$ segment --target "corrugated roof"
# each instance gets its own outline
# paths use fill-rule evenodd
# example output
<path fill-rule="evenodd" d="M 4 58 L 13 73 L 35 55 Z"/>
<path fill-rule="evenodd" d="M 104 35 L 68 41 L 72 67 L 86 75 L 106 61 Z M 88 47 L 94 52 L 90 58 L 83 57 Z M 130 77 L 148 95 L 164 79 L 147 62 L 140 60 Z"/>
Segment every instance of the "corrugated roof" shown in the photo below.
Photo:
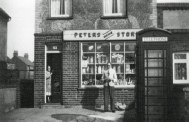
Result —
<path fill-rule="evenodd" d="M 17 56 L 21 61 L 27 65 L 34 66 L 34 63 L 29 60 L 26 58 L 19 56 Z"/>
<path fill-rule="evenodd" d="M 11 18 L 0 6 L 0 15 L 2 16 L 9 21 Z"/>

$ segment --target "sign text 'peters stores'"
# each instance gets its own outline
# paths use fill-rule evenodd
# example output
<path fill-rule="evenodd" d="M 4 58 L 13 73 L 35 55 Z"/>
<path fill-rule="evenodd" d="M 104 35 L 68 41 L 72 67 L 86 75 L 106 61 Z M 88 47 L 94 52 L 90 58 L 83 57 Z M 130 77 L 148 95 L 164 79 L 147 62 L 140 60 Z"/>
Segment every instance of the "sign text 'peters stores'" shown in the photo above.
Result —
<path fill-rule="evenodd" d="M 136 32 L 140 31 L 140 29 L 127 29 L 125 30 L 65 30 L 63 33 L 63 40 L 70 40 L 74 41 L 77 40 L 136 40 Z"/>

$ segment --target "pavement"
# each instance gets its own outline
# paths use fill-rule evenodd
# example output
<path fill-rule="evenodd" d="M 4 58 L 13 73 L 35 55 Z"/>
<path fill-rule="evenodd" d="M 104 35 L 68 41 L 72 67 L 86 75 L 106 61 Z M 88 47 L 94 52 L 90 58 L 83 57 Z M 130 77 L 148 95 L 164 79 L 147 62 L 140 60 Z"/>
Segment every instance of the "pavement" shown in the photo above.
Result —
<path fill-rule="evenodd" d="M 109 112 L 103 112 L 103 108 L 89 109 L 83 108 L 79 106 L 78 107 L 76 106 L 77 107 L 65 108 L 22 108 L 16 109 L 8 113 L 1 113 L 0 118 L 0 122 L 127 122 L 135 122 L 135 112 L 134 110 L 126 111 L 116 111 L 115 113 Z"/>

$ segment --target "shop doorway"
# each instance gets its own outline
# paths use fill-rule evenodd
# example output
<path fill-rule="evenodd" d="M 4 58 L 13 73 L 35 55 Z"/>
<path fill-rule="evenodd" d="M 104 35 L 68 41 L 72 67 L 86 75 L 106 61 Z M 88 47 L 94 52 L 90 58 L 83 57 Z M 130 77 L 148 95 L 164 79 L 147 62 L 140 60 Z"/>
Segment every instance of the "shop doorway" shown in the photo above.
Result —
<path fill-rule="evenodd" d="M 47 53 L 47 67 L 50 66 L 51 68 L 52 75 L 51 78 L 51 90 L 50 103 L 61 103 L 61 95 L 62 97 L 61 93 L 62 89 L 61 91 L 62 77 L 62 65 L 61 60 L 62 62 L 62 57 L 61 53 Z"/>

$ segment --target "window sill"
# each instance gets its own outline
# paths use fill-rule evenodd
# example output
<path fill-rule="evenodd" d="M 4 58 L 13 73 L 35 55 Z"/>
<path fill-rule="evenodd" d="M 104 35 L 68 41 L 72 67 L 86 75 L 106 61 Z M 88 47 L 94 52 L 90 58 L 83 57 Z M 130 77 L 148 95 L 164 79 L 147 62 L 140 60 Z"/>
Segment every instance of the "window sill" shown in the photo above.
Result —
<path fill-rule="evenodd" d="M 189 82 L 187 81 L 185 82 L 173 82 L 173 85 L 189 85 Z"/>
<path fill-rule="evenodd" d="M 74 18 L 71 16 L 69 17 L 48 17 L 47 20 L 70 20 Z"/>
<path fill-rule="evenodd" d="M 125 16 L 117 16 L 113 15 L 115 16 L 101 16 L 101 19 L 127 19 L 129 17 Z"/>
<path fill-rule="evenodd" d="M 98 85 L 100 86 L 82 86 L 79 88 L 77 89 L 103 89 L 103 85 Z M 135 87 L 135 85 L 129 85 L 125 86 L 115 86 L 115 89 L 134 89 Z"/>

